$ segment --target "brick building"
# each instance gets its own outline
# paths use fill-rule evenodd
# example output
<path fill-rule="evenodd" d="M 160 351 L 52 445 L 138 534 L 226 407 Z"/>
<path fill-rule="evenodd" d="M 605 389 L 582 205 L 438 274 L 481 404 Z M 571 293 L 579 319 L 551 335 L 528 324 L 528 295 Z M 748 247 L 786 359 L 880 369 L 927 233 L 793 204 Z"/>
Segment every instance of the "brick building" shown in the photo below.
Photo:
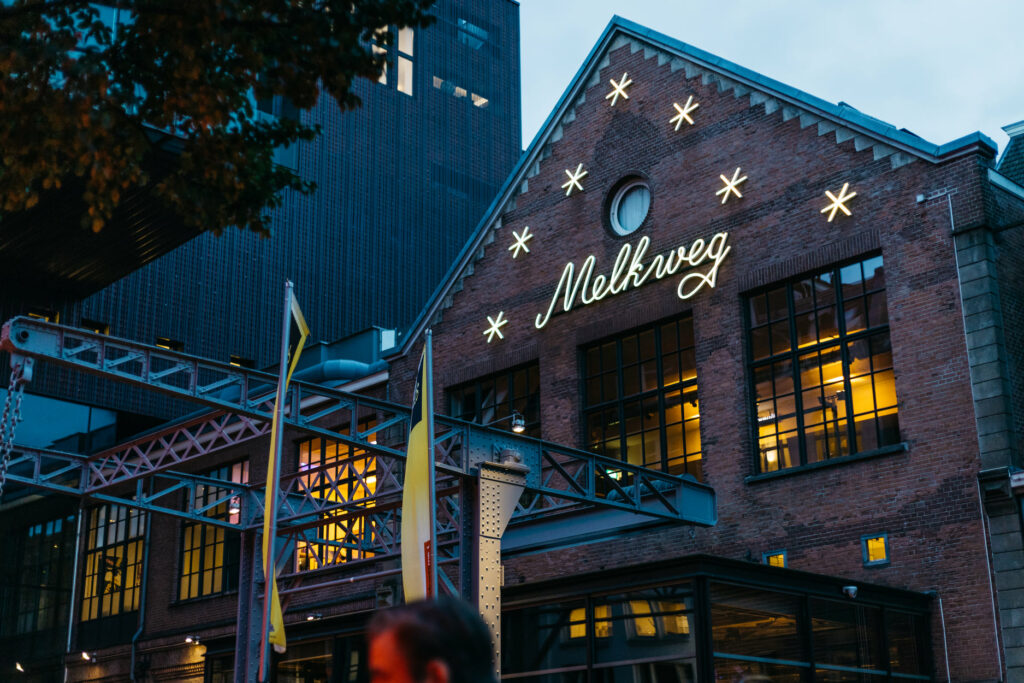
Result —
<path fill-rule="evenodd" d="M 994 144 L 979 133 L 937 146 L 841 104 L 833 105 L 628 21 L 616 19 L 609 26 L 550 117 L 411 338 L 432 327 L 437 410 L 483 422 L 517 409 L 537 436 L 617 459 L 694 477 L 715 488 L 719 522 L 706 528 L 672 525 L 608 528 L 546 550 L 516 545 L 516 526 L 506 534 L 506 673 L 541 679 L 565 668 L 618 678 L 623 662 L 650 662 L 652 675 L 681 680 L 730 680 L 741 672 L 784 680 L 861 680 L 866 674 L 960 680 L 1015 680 L 1024 674 L 1020 601 L 1023 586 L 1019 499 L 1013 495 L 1022 424 L 1021 245 L 1024 204 L 1016 136 L 997 170 Z M 765 564 L 741 582 L 724 565 L 701 575 L 690 567 L 701 554 Z M 590 649 L 552 645 L 553 625 L 564 625 Z M 689 648 L 668 645 L 690 631 L 706 633 Z M 911 592 L 898 599 L 871 593 L 884 587 Z M 511 642 L 533 657 L 508 655 Z M 824 586 L 794 575 L 810 571 Z"/>
<path fill-rule="evenodd" d="M 391 365 L 341 388 L 408 404 L 425 328 L 433 330 L 436 422 L 469 450 L 468 421 L 505 427 L 513 413 L 522 414 L 527 437 L 507 437 L 532 473 L 503 541 L 502 678 L 531 681 L 702 681 L 1019 680 L 1024 669 L 1020 451 L 1022 421 L 1024 192 L 1022 124 L 1008 127 L 1012 142 L 997 165 L 995 145 L 978 133 L 938 146 L 844 106 L 823 101 L 626 20 L 614 18 L 418 320 L 387 358 Z M 242 680 L 236 668 L 252 609 L 256 531 L 227 528 L 235 514 L 225 502 L 207 511 L 222 527 L 114 506 L 84 507 L 77 560 L 81 577 L 69 650 L 69 680 Z M 282 579 L 290 650 L 277 664 L 278 680 L 362 681 L 365 671 L 360 634 L 371 611 L 400 598 L 394 530 L 400 477 L 386 448 L 402 441 L 383 401 L 339 418 L 311 399 L 321 431 L 287 431 L 285 492 L 334 505 L 290 513 L 310 535 L 286 536 Z M 180 461 L 180 468 L 222 481 L 265 480 L 266 431 L 243 425 L 224 445 Z M 468 493 L 441 474 L 438 527 L 446 582 L 464 589 Z M 668 521 L 614 507 L 639 491 L 644 470 L 671 474 L 678 489 L 649 487 L 643 504 L 672 504 L 713 491 L 717 509 L 695 523 Z M 588 480 L 576 482 L 600 504 L 544 507 L 543 480 L 589 453 Z M 435 452 L 445 474 L 454 450 Z M 181 437 L 165 430 L 161 449 Z"/>

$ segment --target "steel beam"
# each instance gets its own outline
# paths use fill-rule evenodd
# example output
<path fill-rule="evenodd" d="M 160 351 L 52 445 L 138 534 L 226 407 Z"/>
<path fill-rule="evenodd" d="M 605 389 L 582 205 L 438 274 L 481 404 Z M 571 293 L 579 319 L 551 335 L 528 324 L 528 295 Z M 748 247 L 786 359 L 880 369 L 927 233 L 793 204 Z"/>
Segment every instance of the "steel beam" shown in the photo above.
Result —
<path fill-rule="evenodd" d="M 214 450 L 265 434 L 271 415 L 276 378 L 270 374 L 21 316 L 5 323 L 0 340 L 0 349 L 130 383 L 219 409 L 215 414 L 173 426 L 94 456 L 89 463 L 89 493 L 181 464 Z M 582 503 L 626 510 L 654 517 L 710 525 L 717 521 L 713 489 L 688 479 L 553 444 L 436 415 L 434 453 L 438 474 L 466 478 L 479 462 L 497 460 L 501 451 L 509 447 L 522 454 L 524 464 L 530 469 L 526 495 L 516 510 L 516 517 L 538 516 Z M 291 427 L 326 436 L 380 459 L 403 460 L 409 417 L 408 407 L 296 381 L 291 383 L 286 401 L 286 423 Z M 351 428 L 339 431 L 319 426 L 326 417 Z M 374 425 L 361 433 L 357 427 L 368 422 Z"/>

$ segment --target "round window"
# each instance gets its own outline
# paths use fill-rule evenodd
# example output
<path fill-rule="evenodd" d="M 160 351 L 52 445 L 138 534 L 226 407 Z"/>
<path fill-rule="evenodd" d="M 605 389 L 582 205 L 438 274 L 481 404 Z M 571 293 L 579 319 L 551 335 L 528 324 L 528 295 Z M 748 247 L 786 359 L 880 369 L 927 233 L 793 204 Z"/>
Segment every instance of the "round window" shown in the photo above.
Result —
<path fill-rule="evenodd" d="M 610 220 L 613 231 L 620 235 L 627 235 L 637 230 L 642 225 L 648 214 L 651 198 L 650 189 L 644 181 L 637 179 L 623 185 L 615 195 L 610 208 Z"/>

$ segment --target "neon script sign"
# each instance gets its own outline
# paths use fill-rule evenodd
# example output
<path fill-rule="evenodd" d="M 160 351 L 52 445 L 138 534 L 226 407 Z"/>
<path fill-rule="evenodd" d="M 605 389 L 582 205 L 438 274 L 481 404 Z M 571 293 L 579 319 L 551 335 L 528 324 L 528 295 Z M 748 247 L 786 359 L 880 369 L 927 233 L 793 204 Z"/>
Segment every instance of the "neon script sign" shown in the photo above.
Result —
<path fill-rule="evenodd" d="M 688 299 L 705 287 L 714 288 L 719 269 L 731 247 L 727 245 L 728 233 L 720 232 L 707 241 L 698 237 L 689 246 L 683 245 L 645 261 L 650 243 L 649 237 L 644 236 L 637 243 L 635 249 L 628 242 L 622 246 L 608 275 L 599 274 L 595 276 L 596 257 L 592 254 L 585 259 L 577 271 L 574 263 L 570 261 L 566 264 L 545 314 L 537 314 L 534 327 L 541 329 L 548 323 L 561 297 L 563 311 L 568 312 L 577 304 L 586 305 L 640 286 L 650 281 L 661 280 L 685 269 L 687 270 L 711 263 L 705 271 L 689 272 L 680 279 L 677 289 L 679 299 Z"/>

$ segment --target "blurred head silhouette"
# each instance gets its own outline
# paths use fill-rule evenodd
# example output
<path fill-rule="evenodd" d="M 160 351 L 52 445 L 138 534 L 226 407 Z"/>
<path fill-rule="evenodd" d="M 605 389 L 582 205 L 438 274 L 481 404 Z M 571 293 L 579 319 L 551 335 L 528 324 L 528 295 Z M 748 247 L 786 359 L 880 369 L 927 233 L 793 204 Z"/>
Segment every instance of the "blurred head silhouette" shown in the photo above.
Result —
<path fill-rule="evenodd" d="M 478 613 L 468 603 L 450 598 L 421 601 L 377 612 L 369 624 L 369 655 L 370 683 L 496 683 L 490 632 Z"/>

